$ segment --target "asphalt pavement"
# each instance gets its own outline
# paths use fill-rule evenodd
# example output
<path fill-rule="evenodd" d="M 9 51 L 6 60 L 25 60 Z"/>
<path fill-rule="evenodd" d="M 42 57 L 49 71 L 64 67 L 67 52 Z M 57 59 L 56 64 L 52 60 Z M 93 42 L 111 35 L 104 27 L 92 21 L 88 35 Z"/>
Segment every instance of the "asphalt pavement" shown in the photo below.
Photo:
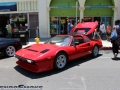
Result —
<path fill-rule="evenodd" d="M 13 57 L 0 59 L 0 86 L 18 86 L 22 85 L 27 86 L 42 86 L 42 89 L 29 89 L 32 90 L 119 90 L 120 88 L 120 82 L 119 84 L 120 78 L 120 59 L 116 59 L 116 60 L 112 58 L 113 56 L 111 51 L 106 51 L 108 52 L 102 51 L 100 51 L 100 54 L 95 58 L 90 57 L 92 56 L 83 57 L 85 58 L 80 58 L 74 61 L 69 62 L 64 70 L 56 71 L 53 70 L 41 73 L 33 73 L 20 67 L 16 64 L 17 59 Z M 27 89 L 20 89 L 21 90 L 29 90 Z M 117 56 L 120 57 L 120 55 Z M 14 90 L 14 89 L 12 89 L 10 90 Z M 15 89 L 16 90 L 19 90 L 17 89 Z M 2 90 L 4 90 L 3 88 Z"/>

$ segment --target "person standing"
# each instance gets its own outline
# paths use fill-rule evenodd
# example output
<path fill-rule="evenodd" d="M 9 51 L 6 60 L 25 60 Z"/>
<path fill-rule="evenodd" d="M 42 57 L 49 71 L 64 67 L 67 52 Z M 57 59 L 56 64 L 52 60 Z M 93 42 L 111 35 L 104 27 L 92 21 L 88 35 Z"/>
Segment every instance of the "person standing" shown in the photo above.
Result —
<path fill-rule="evenodd" d="M 119 47 L 116 43 L 116 41 L 117 39 L 113 40 L 111 40 L 112 46 L 112 51 L 115 59 L 116 57 L 117 59 L 117 56 L 119 52 Z M 116 33 L 118 29 L 113 29 L 116 30 Z"/>
<path fill-rule="evenodd" d="M 100 27 L 101 37 L 103 37 L 104 36 L 106 32 L 104 23 L 102 22 L 100 22 Z"/>
<path fill-rule="evenodd" d="M 115 22 L 115 26 L 114 24 L 113 29 L 119 29 L 119 24 L 117 20 Z"/>
<path fill-rule="evenodd" d="M 8 32 L 7 38 L 12 38 L 12 27 L 9 21 L 8 22 L 7 30 Z"/>
<path fill-rule="evenodd" d="M 72 31 L 73 25 L 71 19 L 68 23 L 68 33 L 70 33 L 71 29 Z"/>
<path fill-rule="evenodd" d="M 112 28 L 109 22 L 106 29 L 106 36 L 108 41 L 110 41 L 110 37 L 112 30 Z"/>
<path fill-rule="evenodd" d="M 112 34 L 111 35 L 110 39 L 111 39 L 112 46 L 112 50 L 114 57 L 114 58 L 118 58 L 117 57 L 119 51 L 119 47 L 116 43 L 116 40 L 120 37 L 120 33 L 118 33 L 120 30 L 117 22 L 115 20 L 115 27 L 114 25 L 112 33 L 114 32 L 116 33 L 118 37 L 117 37 L 114 39 L 112 39 Z M 116 30 L 117 31 L 115 31 L 115 30 Z M 114 35 L 113 36 L 114 38 Z"/>

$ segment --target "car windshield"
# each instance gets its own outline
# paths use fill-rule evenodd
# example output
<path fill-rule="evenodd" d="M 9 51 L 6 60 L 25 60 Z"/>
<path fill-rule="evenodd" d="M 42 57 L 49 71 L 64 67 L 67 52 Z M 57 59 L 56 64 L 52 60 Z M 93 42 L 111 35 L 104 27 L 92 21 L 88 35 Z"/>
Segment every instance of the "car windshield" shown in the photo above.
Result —
<path fill-rule="evenodd" d="M 54 44 L 60 46 L 68 46 L 70 40 L 70 36 L 56 36 L 52 38 L 45 43 L 46 44 Z"/>

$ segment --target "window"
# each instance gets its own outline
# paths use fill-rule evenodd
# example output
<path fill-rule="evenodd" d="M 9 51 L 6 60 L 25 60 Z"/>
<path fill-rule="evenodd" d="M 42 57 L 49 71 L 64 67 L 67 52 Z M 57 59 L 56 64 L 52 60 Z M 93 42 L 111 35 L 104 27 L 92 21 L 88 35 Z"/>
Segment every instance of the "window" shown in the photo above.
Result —
<path fill-rule="evenodd" d="M 68 46 L 69 43 L 71 38 L 70 36 L 56 36 L 52 38 L 45 43 L 48 44 L 54 44 L 60 46 Z"/>
<path fill-rule="evenodd" d="M 74 39 L 73 39 L 70 45 L 70 46 L 74 46 L 75 44 Z"/>
<path fill-rule="evenodd" d="M 74 37 L 75 46 L 76 45 L 78 45 L 84 43 L 84 42 L 83 38 L 79 36 L 80 37 Z"/>
<path fill-rule="evenodd" d="M 90 39 L 86 37 L 84 40 L 86 41 L 84 42 L 90 42 Z"/>

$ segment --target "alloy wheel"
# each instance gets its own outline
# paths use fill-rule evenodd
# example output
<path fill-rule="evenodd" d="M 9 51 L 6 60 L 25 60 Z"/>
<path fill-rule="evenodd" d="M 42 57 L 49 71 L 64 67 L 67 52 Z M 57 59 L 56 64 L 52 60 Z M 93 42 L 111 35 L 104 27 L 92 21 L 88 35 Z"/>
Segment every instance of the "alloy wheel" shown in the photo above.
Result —
<path fill-rule="evenodd" d="M 13 46 L 8 46 L 6 49 L 6 55 L 9 56 L 9 57 L 14 56 L 15 51 L 15 47 Z"/>
<path fill-rule="evenodd" d="M 93 55 L 96 56 L 97 56 L 99 51 L 97 46 L 95 46 L 93 50 Z"/>
<path fill-rule="evenodd" d="M 56 64 L 59 69 L 61 69 L 65 67 L 67 60 L 66 56 L 65 55 L 62 55 L 58 56 L 58 57 L 56 61 Z"/>

